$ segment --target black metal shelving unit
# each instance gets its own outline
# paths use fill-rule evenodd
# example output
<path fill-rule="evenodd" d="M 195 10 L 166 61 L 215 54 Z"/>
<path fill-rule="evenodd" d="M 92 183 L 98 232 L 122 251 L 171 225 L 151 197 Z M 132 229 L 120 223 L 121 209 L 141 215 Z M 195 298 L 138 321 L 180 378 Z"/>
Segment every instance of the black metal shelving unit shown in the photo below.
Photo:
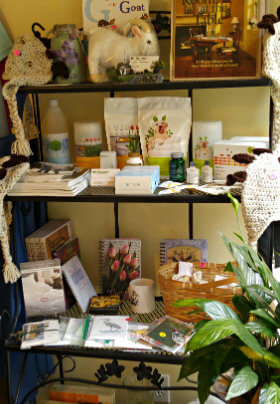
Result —
<path fill-rule="evenodd" d="M 92 83 L 85 83 L 70 85 L 47 84 L 43 86 L 21 87 L 18 92 L 31 93 L 34 107 L 35 121 L 39 129 L 40 140 L 42 145 L 41 126 L 41 121 L 39 99 L 39 94 L 74 93 L 109 93 L 112 98 L 116 92 L 133 91 L 187 90 L 191 100 L 193 96 L 193 90 L 242 87 L 259 87 L 270 86 L 269 80 L 262 78 L 259 79 L 206 80 L 202 81 L 196 80 L 182 82 L 178 81 L 174 82 L 166 81 L 156 84 L 141 84 L 136 85 L 113 83 L 96 84 Z M 118 203 L 183 203 L 188 204 L 189 214 L 189 238 L 193 238 L 193 203 L 228 203 L 229 199 L 225 196 L 211 196 L 185 190 L 178 194 L 159 195 L 158 190 L 152 195 L 116 195 L 113 188 L 95 188 L 89 187 L 77 196 L 70 197 L 50 196 L 10 196 L 5 199 L 15 203 L 19 201 L 71 202 L 93 202 L 112 203 L 114 207 L 115 227 L 115 238 L 120 236 L 119 228 Z M 169 355 L 165 353 L 127 352 L 116 350 L 92 349 L 83 349 L 72 347 L 37 347 L 30 350 L 30 352 L 55 354 L 59 359 L 63 355 L 67 355 L 97 358 L 118 359 L 136 361 L 158 362 L 172 364 L 181 364 L 183 360 L 182 356 L 174 355 Z M 10 377 L 9 366 L 9 351 L 20 351 L 20 344 L 9 338 L 5 344 L 7 352 L 7 366 L 8 382 Z M 21 381 L 28 353 L 26 353 L 18 385 L 16 398 L 20 390 Z M 20 403 L 17 400 L 13 401 L 10 388 L 10 383 L 8 383 L 9 393 L 9 404 L 24 404 L 25 400 Z M 273 107 L 271 100 L 270 109 L 270 125 L 269 132 L 271 140 Z M 62 361 L 59 366 L 60 374 L 60 381 L 68 380 L 64 377 Z M 192 141 L 190 135 L 189 158 L 192 159 Z M 182 388 L 188 390 L 195 389 L 190 387 Z M 181 388 L 170 388 L 175 390 Z"/>

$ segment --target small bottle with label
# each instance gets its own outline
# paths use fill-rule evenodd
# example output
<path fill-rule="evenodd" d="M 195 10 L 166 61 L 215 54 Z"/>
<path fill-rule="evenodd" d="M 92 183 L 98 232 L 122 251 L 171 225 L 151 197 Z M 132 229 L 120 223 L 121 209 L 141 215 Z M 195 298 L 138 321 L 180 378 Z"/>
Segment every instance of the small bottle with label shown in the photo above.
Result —
<path fill-rule="evenodd" d="M 170 172 L 170 180 L 173 181 L 177 181 L 181 182 L 185 181 L 185 167 L 184 154 L 181 152 L 174 152 L 172 153 L 171 154 L 171 158 L 169 166 Z"/>
<path fill-rule="evenodd" d="M 201 176 L 202 182 L 207 183 L 211 183 L 213 180 L 213 171 L 208 160 L 206 160 L 203 167 L 202 166 L 201 172 Z"/>
<path fill-rule="evenodd" d="M 191 161 L 190 166 L 186 171 L 187 175 L 187 183 L 190 184 L 199 185 L 199 169 L 196 168 L 196 163 Z"/>

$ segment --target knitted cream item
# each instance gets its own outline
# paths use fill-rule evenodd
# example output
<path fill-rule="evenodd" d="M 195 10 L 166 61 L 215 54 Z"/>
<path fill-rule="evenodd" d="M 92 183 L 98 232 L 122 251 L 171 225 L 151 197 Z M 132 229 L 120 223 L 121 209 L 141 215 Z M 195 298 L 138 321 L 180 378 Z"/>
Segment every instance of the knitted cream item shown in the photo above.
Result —
<path fill-rule="evenodd" d="M 273 26 L 275 30 L 275 35 L 270 34 L 269 32 L 265 32 L 263 44 L 263 75 L 267 77 L 272 81 L 271 94 L 273 101 L 274 105 L 273 120 L 273 125 L 272 146 L 275 151 L 280 145 L 280 22 L 276 22 Z"/>
<path fill-rule="evenodd" d="M 25 138 L 23 125 L 18 113 L 16 94 L 20 86 L 29 85 L 41 85 L 46 83 L 52 79 L 52 72 L 51 70 L 52 62 L 46 55 L 46 49 L 42 42 L 31 34 L 27 34 L 17 38 L 5 64 L 5 71 L 2 78 L 10 81 L 4 85 L 2 90 L 4 98 L 7 100 L 9 108 L 11 121 L 12 119 L 16 140 L 12 146 L 12 153 L 21 154 L 28 156 L 32 154 L 29 143 Z"/>
<path fill-rule="evenodd" d="M 256 158 L 253 162 L 248 165 L 246 170 L 247 174 L 247 178 L 243 184 L 242 199 L 242 211 L 245 224 L 248 234 L 248 242 L 253 248 L 257 249 L 257 241 L 269 225 L 274 221 L 280 221 L 280 164 L 278 159 L 279 155 L 276 151 L 273 154 L 267 153 L 262 154 Z"/>
<path fill-rule="evenodd" d="M 3 276 L 6 283 L 10 282 L 12 283 L 17 281 L 20 276 L 20 272 L 16 266 L 12 261 L 12 259 L 9 248 L 9 226 L 12 220 L 11 211 L 11 203 L 3 201 L 4 197 L 21 177 L 29 168 L 29 163 L 21 163 L 17 165 L 9 168 L 8 167 L 6 176 L 0 181 L 0 240 L 2 248 L 3 256 L 5 263 L 3 267 Z M 8 159 L 3 158 L 0 163 L 2 163 Z"/>

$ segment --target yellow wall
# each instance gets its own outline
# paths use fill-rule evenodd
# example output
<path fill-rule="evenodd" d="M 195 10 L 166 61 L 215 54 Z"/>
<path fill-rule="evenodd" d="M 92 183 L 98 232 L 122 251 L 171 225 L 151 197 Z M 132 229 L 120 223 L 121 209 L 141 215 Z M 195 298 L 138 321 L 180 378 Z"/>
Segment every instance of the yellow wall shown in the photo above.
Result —
<path fill-rule="evenodd" d="M 195 120 L 223 120 L 224 138 L 240 135 L 268 136 L 269 98 L 269 88 L 234 88 L 231 89 L 194 90 L 194 101 L 193 114 Z M 122 204 L 119 209 L 120 237 L 139 237 L 143 244 L 142 264 L 144 276 L 154 278 L 159 264 L 159 243 L 164 238 L 188 238 L 188 206 L 183 204 Z M 114 236 L 113 204 L 94 204 L 61 203 L 48 205 L 50 218 L 63 217 L 72 219 L 76 235 L 79 237 L 83 262 L 93 282 L 97 287 L 98 279 L 98 254 L 97 247 L 99 239 Z M 33 22 L 38 21 L 48 30 L 55 24 L 75 23 L 78 27 L 82 27 L 81 0 L 0 0 L 0 18 L 12 37 L 28 32 Z M 233 210 L 229 204 L 194 205 L 194 237 L 199 238 L 207 238 L 209 246 L 209 262 L 224 262 L 229 258 L 218 234 L 218 230 L 229 236 L 237 230 Z M 58 94 L 57 99 L 67 115 L 71 136 L 73 132 L 73 121 L 88 119 L 103 121 L 103 97 L 109 94 Z M 79 359 L 75 376 L 91 377 L 99 365 L 91 360 Z M 185 403 L 190 396 L 187 392 L 171 395 L 175 404 Z M 175 384 L 179 367 L 160 367 L 159 371 L 172 373 L 172 379 Z M 168 1 L 152 0 L 152 9 L 167 9 Z M 40 96 L 41 111 L 44 113 L 50 95 Z M 161 42 L 163 54 L 168 58 L 168 41 Z M 159 92 L 158 95 L 171 95 L 186 94 L 185 90 L 180 92 Z M 275 12 L 278 4 L 275 0 L 271 0 L 270 12 Z M 147 96 L 146 92 L 136 96 Z M 73 151 L 73 137 L 71 143 Z M 106 142 L 104 133 L 103 141 Z"/>

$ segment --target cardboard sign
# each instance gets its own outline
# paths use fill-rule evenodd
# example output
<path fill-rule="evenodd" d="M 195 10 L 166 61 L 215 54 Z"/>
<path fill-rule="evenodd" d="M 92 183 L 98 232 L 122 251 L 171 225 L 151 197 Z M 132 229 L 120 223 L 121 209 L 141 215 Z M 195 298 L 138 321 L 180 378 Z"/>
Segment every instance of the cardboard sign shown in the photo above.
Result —
<path fill-rule="evenodd" d="M 141 73 L 145 71 L 146 70 L 150 72 L 153 72 L 154 64 L 159 61 L 159 56 L 133 56 L 131 57 L 130 58 L 130 65 L 133 70 L 134 73 Z"/>
<path fill-rule="evenodd" d="M 149 14 L 149 0 L 83 0 L 83 24 L 84 32 L 87 36 L 89 34 L 90 30 L 97 27 L 100 20 L 110 21 L 115 18 L 115 24 L 120 25 L 134 18 L 140 18 L 144 14 Z"/>

